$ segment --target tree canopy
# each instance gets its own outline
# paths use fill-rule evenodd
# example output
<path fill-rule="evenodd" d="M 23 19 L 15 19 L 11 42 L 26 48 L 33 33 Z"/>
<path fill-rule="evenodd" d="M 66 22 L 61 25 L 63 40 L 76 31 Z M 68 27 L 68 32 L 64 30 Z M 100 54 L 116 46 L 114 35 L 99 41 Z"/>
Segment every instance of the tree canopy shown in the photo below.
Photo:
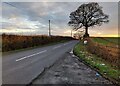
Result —
<path fill-rule="evenodd" d="M 97 26 L 95 25 L 99 26 L 103 24 L 104 23 L 105 23 L 109 22 L 108 18 L 110 17 L 108 15 L 103 13 L 101 5 L 100 7 L 99 4 L 95 2 L 90 2 L 92 3 L 84 4 L 83 4 L 77 8 L 78 9 L 73 12 L 71 12 L 69 18 L 70 16 L 70 21 L 68 23 L 69 25 L 74 27 L 74 30 L 77 30 L 83 27 L 85 27 L 86 32 L 84 33 L 87 35 L 89 35 L 87 31 L 88 31 L 88 27 Z"/>

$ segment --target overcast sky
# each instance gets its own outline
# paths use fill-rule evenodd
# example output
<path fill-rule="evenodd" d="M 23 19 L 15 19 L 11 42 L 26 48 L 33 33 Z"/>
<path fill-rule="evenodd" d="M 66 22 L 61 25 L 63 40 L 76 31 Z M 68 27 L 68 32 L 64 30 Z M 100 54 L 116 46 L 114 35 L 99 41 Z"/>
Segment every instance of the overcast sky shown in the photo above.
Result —
<path fill-rule="evenodd" d="M 71 26 L 70 28 L 67 24 L 69 20 L 69 15 L 71 12 L 76 10 L 80 5 L 84 3 L 80 2 L 10 2 L 6 3 L 2 3 L 2 21 L 0 18 L 0 22 L 2 22 L 2 30 L 0 30 L 0 32 L 12 33 L 25 34 L 48 34 L 48 20 L 51 20 L 51 23 L 52 35 L 61 35 L 70 36 Z M 103 24 L 102 26 L 92 27 L 94 28 L 89 28 L 89 34 L 92 36 L 116 36 L 118 33 L 118 3 L 116 2 L 99 2 L 99 5 L 103 7 L 103 9 L 104 13 L 109 15 L 109 20 L 111 21 L 107 24 Z"/>

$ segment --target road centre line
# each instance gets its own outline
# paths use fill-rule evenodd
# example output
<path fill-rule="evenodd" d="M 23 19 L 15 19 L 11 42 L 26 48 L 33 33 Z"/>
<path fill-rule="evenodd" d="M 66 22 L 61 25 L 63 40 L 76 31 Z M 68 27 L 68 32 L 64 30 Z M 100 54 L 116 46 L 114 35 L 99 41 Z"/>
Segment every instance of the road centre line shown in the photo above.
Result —
<path fill-rule="evenodd" d="M 63 44 L 65 45 L 72 43 L 71 42 L 67 43 Z"/>
<path fill-rule="evenodd" d="M 70 43 L 68 43 L 63 44 L 66 45 Z"/>
<path fill-rule="evenodd" d="M 61 45 L 57 46 L 52 49 L 55 49 L 61 47 Z"/>
<path fill-rule="evenodd" d="M 67 43 L 63 44 L 66 45 L 67 45 Z"/>
<path fill-rule="evenodd" d="M 43 50 L 43 51 L 36 53 L 35 53 L 31 55 L 20 58 L 16 60 L 17 61 L 15 62 L 20 61 L 24 59 L 26 59 L 39 54 L 46 52 L 48 50 Z M 54 49 L 61 47 L 63 45 L 60 45 L 53 48 Z M 70 43 L 68 43 L 63 44 L 66 45 Z"/>
<path fill-rule="evenodd" d="M 23 57 L 16 60 L 17 61 L 15 62 L 20 61 L 24 59 L 26 59 L 39 54 L 46 52 L 48 50 L 43 50 L 43 51 L 36 53 L 32 54 L 28 56 Z"/>

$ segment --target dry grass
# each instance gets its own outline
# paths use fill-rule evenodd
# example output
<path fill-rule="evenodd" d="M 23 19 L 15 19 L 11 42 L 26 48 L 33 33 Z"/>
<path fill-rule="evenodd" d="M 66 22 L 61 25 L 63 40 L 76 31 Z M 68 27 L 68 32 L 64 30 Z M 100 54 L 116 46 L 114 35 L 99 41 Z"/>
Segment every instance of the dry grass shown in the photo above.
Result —
<path fill-rule="evenodd" d="M 116 65 L 116 61 L 118 56 L 117 57 L 113 56 L 112 57 L 110 56 L 106 58 L 105 58 L 101 55 L 107 56 L 108 50 L 106 50 L 105 46 L 103 50 L 103 47 L 99 47 L 102 45 L 96 44 L 94 45 L 95 42 L 92 41 L 92 43 L 88 38 L 89 43 L 88 45 L 84 45 L 83 42 L 83 40 L 78 43 L 74 48 L 73 50 L 75 55 L 76 55 L 84 62 L 88 65 L 96 70 L 102 75 L 107 78 L 115 84 L 118 84 L 115 86 L 119 86 L 120 84 L 120 69 L 117 67 L 119 67 L 117 63 Z M 110 52 L 114 53 L 113 52 L 116 54 L 116 51 L 114 51 L 114 48 L 113 50 L 112 48 L 113 51 L 109 52 L 112 53 Z M 92 51 L 94 54 L 91 54 Z M 109 59 L 110 57 L 110 61 Z M 114 62 L 111 62 L 112 61 Z"/>
<path fill-rule="evenodd" d="M 115 47 L 113 47 L 102 45 L 98 43 L 93 42 L 92 39 L 88 39 L 89 42 L 87 47 L 88 51 L 92 53 L 92 54 L 96 54 L 98 56 L 102 58 L 108 62 L 114 65 L 115 66 L 119 67 L 120 66 L 119 61 L 120 52 L 119 54 L 119 48 Z"/>

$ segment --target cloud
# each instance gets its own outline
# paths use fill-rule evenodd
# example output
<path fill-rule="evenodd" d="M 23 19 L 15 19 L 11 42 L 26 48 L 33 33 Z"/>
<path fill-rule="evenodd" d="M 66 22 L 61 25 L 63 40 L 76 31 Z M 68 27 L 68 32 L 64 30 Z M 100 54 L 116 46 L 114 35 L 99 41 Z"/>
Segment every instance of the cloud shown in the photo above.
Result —
<path fill-rule="evenodd" d="M 82 3 L 83 2 L 9 2 L 8 4 L 4 3 L 3 2 L 2 9 L 2 15 L 3 13 L 2 19 L 2 23 L 3 29 L 10 29 L 8 28 L 14 29 L 18 29 L 25 30 L 29 32 L 29 28 L 30 29 L 36 30 L 34 32 L 34 34 L 47 34 L 48 32 L 48 20 L 51 20 L 51 28 L 54 36 L 55 35 L 69 35 L 64 31 L 68 31 L 72 28 L 68 27 L 67 23 L 69 20 L 69 14 L 73 11 L 77 9 Z M 118 23 L 117 19 L 118 19 L 117 7 L 117 3 L 114 2 L 110 3 L 100 3 L 102 2 L 98 3 L 102 6 L 105 13 L 110 15 L 110 23 L 102 25 L 103 26 L 99 27 L 90 28 L 89 31 L 91 35 L 95 35 L 97 34 L 101 35 L 102 34 L 110 34 L 114 33 L 114 35 L 117 31 L 117 27 Z M 106 32 L 101 32 L 103 29 Z M 97 28 L 101 28 L 102 30 L 101 30 Z M 112 9 L 112 13 L 111 11 Z M 115 31 L 112 31 L 113 30 Z"/>

